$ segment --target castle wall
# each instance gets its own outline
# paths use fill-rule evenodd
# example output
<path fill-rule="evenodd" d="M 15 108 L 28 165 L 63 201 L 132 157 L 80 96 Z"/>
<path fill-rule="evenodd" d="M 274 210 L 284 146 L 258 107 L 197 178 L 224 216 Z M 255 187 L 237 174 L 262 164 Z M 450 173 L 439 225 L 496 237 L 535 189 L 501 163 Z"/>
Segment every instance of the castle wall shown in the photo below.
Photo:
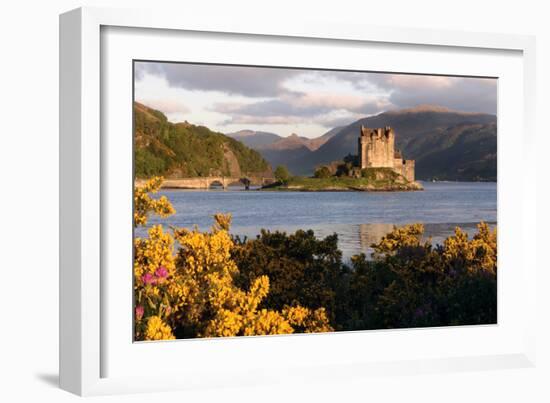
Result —
<path fill-rule="evenodd" d="M 405 167 L 404 160 L 401 158 L 395 158 L 393 164 L 394 171 L 399 174 L 403 176 L 405 176 Z"/>
<path fill-rule="evenodd" d="M 393 168 L 395 172 L 401 175 L 410 182 L 415 182 L 415 160 L 404 160 L 400 158 L 394 159 L 394 164 Z"/>
<path fill-rule="evenodd" d="M 367 161 L 366 146 L 367 146 L 365 137 L 361 135 L 360 135 L 358 139 L 358 157 L 359 167 L 362 169 L 367 167 Z"/>
<path fill-rule="evenodd" d="M 415 161 L 413 160 L 405 160 L 405 164 L 403 166 L 404 173 L 402 175 L 410 182 L 414 182 L 415 180 Z"/>

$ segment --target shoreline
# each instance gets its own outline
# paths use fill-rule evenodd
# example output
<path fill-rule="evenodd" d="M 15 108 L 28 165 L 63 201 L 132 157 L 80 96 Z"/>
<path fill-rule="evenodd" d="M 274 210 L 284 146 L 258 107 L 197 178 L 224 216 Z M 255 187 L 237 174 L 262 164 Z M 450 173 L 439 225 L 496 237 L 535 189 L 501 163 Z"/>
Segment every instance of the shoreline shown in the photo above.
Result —
<path fill-rule="evenodd" d="M 334 191 L 357 192 L 391 192 L 414 191 L 420 191 L 424 190 L 423 186 L 416 181 L 410 182 L 401 176 L 389 175 L 383 172 L 378 175 L 371 177 L 340 177 L 332 176 L 325 178 L 303 177 L 292 177 L 284 182 L 281 181 L 261 188 L 262 191 L 271 191 L 275 190 L 286 191 L 300 191 L 315 192 Z"/>
<path fill-rule="evenodd" d="M 357 188 L 330 188 L 318 189 L 298 188 L 276 187 L 270 188 L 264 188 L 254 189 L 254 191 L 264 191 L 271 192 L 275 191 L 286 192 L 305 192 L 309 193 L 318 192 L 389 192 L 408 192 L 423 191 L 424 189 L 423 187 L 419 188 L 371 188 L 367 189 Z"/>
<path fill-rule="evenodd" d="M 435 181 L 420 179 L 414 182 L 421 186 L 423 189 L 403 189 L 395 190 L 379 189 L 375 188 L 366 190 L 364 189 L 347 189 L 337 188 L 315 189 L 291 189 L 280 187 L 274 188 L 265 187 L 263 188 L 257 185 L 252 189 L 246 190 L 247 191 L 271 191 L 294 192 L 379 192 L 393 192 L 400 191 L 405 192 L 426 190 L 423 185 L 427 184 L 429 186 L 433 184 L 482 184 L 497 183 L 497 181 L 477 181 L 447 180 Z M 209 190 L 213 191 L 218 190 L 240 190 L 245 191 L 244 186 L 234 186 L 232 185 L 224 189 L 208 187 L 192 187 L 174 184 L 174 181 L 178 181 L 180 179 L 171 179 L 167 184 L 163 183 L 160 189 L 169 190 L 187 190 L 202 191 Z M 142 186 L 151 178 L 134 178 L 134 187 Z M 180 178 L 183 180 L 190 179 L 188 178 Z"/>

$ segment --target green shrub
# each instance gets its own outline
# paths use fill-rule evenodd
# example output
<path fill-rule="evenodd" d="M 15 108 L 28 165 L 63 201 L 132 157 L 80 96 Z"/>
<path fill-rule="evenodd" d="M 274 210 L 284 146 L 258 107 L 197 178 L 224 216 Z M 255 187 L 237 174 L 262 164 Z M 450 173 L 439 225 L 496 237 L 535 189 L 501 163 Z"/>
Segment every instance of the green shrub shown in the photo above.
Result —
<path fill-rule="evenodd" d="M 280 165 L 275 169 L 274 174 L 274 176 L 277 181 L 284 184 L 288 181 L 291 175 L 286 166 Z"/>
<path fill-rule="evenodd" d="M 330 168 L 326 166 L 321 166 L 317 168 L 314 173 L 314 177 L 317 178 L 323 179 L 331 177 L 332 175 Z"/>
<path fill-rule="evenodd" d="M 250 286 L 255 279 L 266 274 L 270 280 L 270 291 L 262 306 L 271 309 L 278 306 L 280 310 L 286 305 L 305 305 L 311 308 L 325 307 L 331 322 L 335 323 L 337 304 L 338 287 L 345 283 L 346 269 L 342 262 L 342 255 L 337 246 L 337 235 L 332 235 L 320 240 L 316 238 L 313 231 L 298 231 L 293 234 L 287 234 L 283 232 L 271 232 L 263 230 L 255 240 L 241 240 L 237 238 L 236 245 L 233 251 L 233 257 L 240 270 L 238 277 L 238 284 L 243 287 Z"/>

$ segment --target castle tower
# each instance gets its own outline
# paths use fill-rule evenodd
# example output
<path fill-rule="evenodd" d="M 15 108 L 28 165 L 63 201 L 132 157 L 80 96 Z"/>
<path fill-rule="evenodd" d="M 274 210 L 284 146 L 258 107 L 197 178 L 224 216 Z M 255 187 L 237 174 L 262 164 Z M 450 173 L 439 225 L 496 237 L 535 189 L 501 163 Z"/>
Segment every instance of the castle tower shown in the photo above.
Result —
<path fill-rule="evenodd" d="M 399 150 L 395 151 L 395 132 L 391 127 L 379 128 L 370 128 L 361 126 L 361 132 L 358 141 L 358 148 L 359 166 L 361 169 L 370 168 L 391 168 L 395 172 L 401 175 L 411 182 L 415 180 L 415 160 L 405 160 Z"/>
<path fill-rule="evenodd" d="M 361 132 L 358 141 L 358 148 L 359 164 L 361 169 L 372 167 L 381 167 L 394 168 L 394 161 L 395 133 L 391 127 L 379 128 L 373 129 L 361 126 Z"/>

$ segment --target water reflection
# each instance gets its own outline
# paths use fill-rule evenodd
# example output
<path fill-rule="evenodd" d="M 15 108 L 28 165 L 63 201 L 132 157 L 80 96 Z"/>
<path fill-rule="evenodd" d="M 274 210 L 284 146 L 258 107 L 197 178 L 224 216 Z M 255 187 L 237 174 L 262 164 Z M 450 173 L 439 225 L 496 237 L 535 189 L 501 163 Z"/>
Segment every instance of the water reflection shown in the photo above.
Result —
<path fill-rule="evenodd" d="M 361 224 L 323 225 L 314 225 L 307 228 L 314 231 L 317 238 L 320 239 L 335 233 L 338 235 L 338 247 L 342 251 L 344 260 L 349 260 L 352 256 L 361 253 L 365 253 L 368 258 L 373 251 L 371 245 L 378 242 L 388 233 L 394 228 L 394 224 L 388 223 L 365 223 Z M 428 223 L 424 225 L 424 239 L 431 239 L 432 245 L 442 244 L 445 238 L 454 234 L 454 230 L 458 226 L 471 237 L 477 232 L 477 223 Z M 257 227 L 238 227 L 232 229 L 232 233 L 242 237 L 255 238 L 260 232 L 261 228 Z M 300 229 L 306 229 L 296 226 L 276 226 L 269 229 L 271 231 L 278 231 L 292 233 Z M 495 228 L 496 222 L 489 222 L 491 228 Z"/>

